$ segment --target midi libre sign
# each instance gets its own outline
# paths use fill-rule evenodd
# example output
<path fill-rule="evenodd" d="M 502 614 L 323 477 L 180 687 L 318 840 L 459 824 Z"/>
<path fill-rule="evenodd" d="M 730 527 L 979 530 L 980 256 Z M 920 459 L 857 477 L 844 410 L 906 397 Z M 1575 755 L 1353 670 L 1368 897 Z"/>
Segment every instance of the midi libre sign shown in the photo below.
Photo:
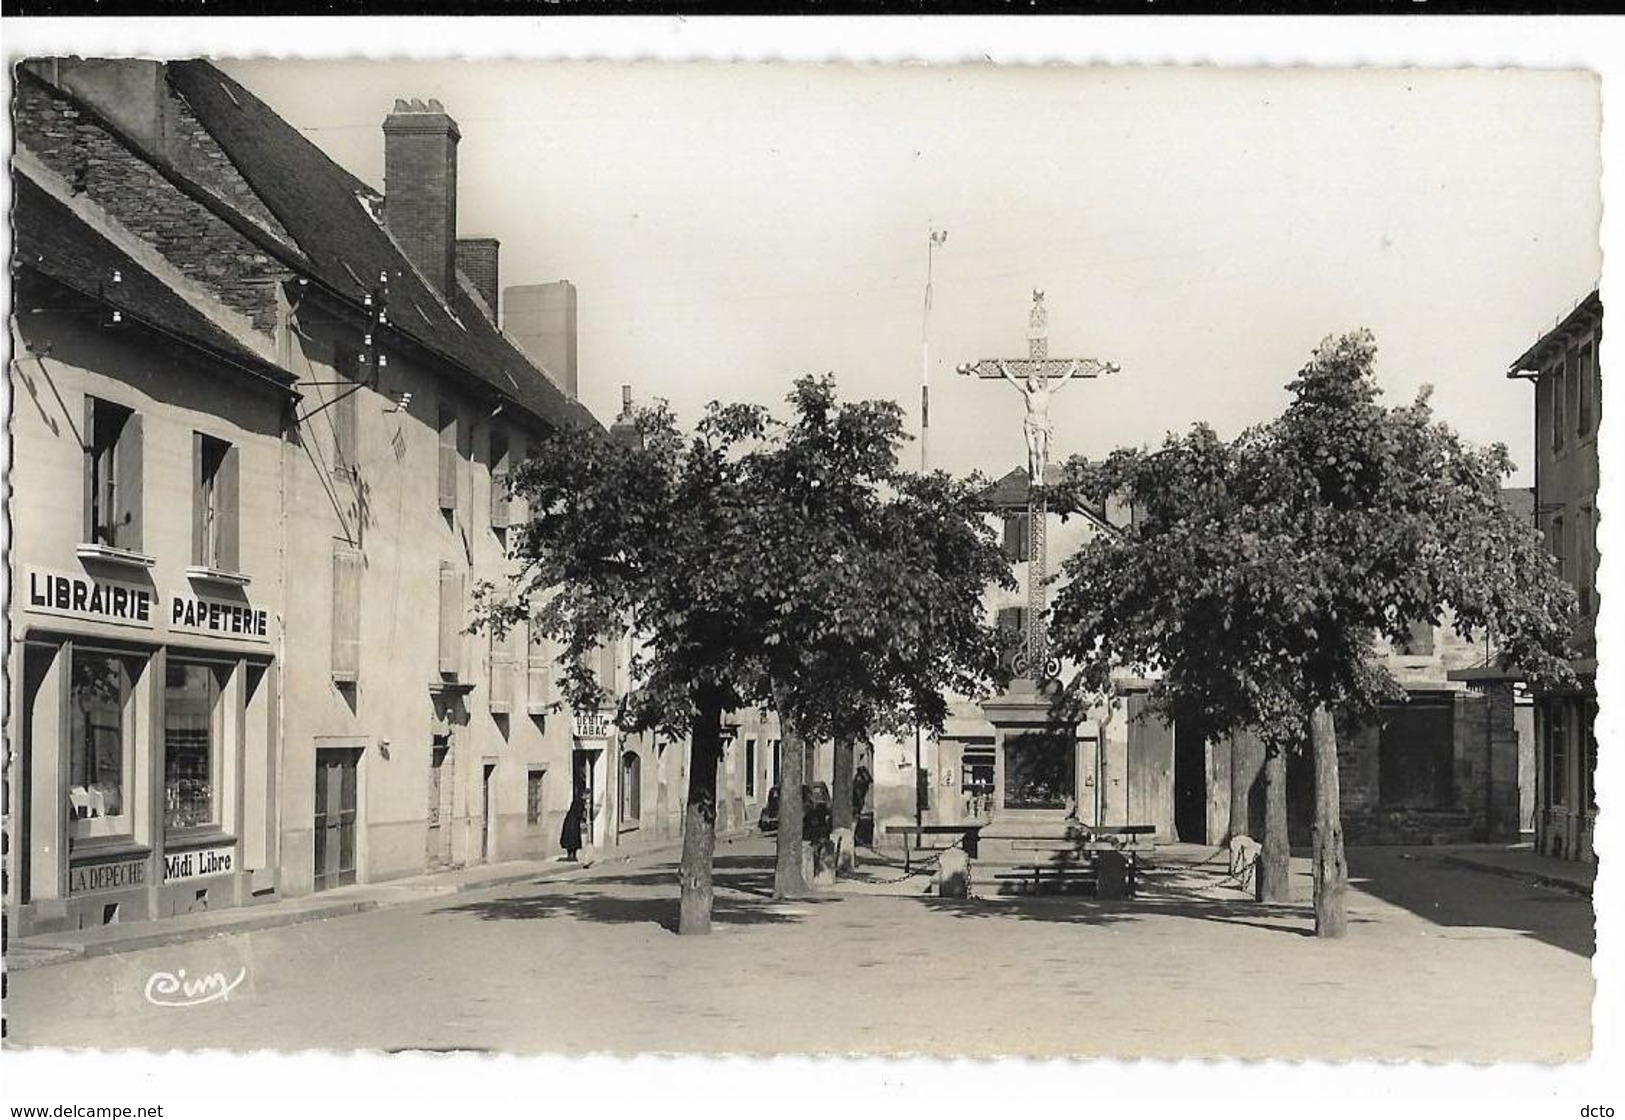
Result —
<path fill-rule="evenodd" d="M 163 857 L 163 881 L 167 883 L 232 873 L 235 869 L 235 848 L 229 845 L 220 847 L 168 854 Z"/>
<path fill-rule="evenodd" d="M 35 612 L 151 629 L 156 623 L 160 609 L 152 589 L 136 584 L 95 578 L 80 574 L 31 569 L 28 574 L 27 609 Z M 220 638 L 264 643 L 269 641 L 269 611 L 246 604 L 190 594 L 170 594 L 163 617 L 171 631 L 193 633 Z"/>

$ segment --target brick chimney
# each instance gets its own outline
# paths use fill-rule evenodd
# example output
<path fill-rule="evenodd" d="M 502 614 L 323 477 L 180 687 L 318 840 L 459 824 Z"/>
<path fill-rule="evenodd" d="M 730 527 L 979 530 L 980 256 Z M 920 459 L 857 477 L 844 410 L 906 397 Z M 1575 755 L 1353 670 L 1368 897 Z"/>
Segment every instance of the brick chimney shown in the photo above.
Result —
<path fill-rule="evenodd" d="M 632 390 L 631 385 L 622 385 L 622 406 L 620 414 L 612 424 L 609 430 L 610 438 L 628 447 L 637 448 L 643 446 L 643 438 L 636 426 L 633 415 Z"/>
<path fill-rule="evenodd" d="M 456 267 L 472 284 L 485 305 L 488 316 L 493 323 L 497 321 L 499 286 L 499 241 L 493 237 L 457 238 L 455 253 Z"/>
<path fill-rule="evenodd" d="M 393 110 L 382 124 L 385 138 L 385 224 L 417 268 L 440 293 L 446 296 L 454 290 L 456 261 L 457 145 L 461 134 L 438 100 L 397 99 Z"/>
<path fill-rule="evenodd" d="M 557 386 L 573 400 L 577 397 L 577 299 L 575 286 L 567 280 L 552 283 L 508 287 L 504 293 L 503 329 L 527 355 L 550 375 Z"/>

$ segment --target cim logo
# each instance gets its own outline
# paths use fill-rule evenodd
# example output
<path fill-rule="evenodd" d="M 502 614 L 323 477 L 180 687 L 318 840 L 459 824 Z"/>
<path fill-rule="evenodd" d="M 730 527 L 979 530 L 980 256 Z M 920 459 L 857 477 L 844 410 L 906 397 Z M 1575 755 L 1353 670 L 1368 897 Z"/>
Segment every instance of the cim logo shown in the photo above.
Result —
<path fill-rule="evenodd" d="M 158 1006 L 181 1007 L 195 1006 L 219 1000 L 224 1001 L 246 976 L 246 967 L 242 967 L 235 978 L 228 981 L 224 973 L 218 971 L 188 978 L 185 968 L 172 973 L 162 971 L 153 973 L 146 982 L 143 994 L 148 1002 Z"/>

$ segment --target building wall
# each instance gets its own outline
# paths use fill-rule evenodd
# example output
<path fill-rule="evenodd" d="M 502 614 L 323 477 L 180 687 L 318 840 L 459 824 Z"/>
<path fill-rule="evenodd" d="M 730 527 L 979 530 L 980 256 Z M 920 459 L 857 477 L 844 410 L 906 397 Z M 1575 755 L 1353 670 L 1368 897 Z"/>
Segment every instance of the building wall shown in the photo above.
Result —
<path fill-rule="evenodd" d="M 65 309 L 13 317 L 9 574 L 13 593 L 9 624 L 7 734 L 8 827 L 21 830 L 8 847 L 7 905 L 20 929 L 72 928 L 233 905 L 268 895 L 274 888 L 277 700 L 282 631 L 283 577 L 279 501 L 284 394 L 134 324 L 104 328 L 91 316 Z M 129 827 L 103 836 L 75 836 L 72 801 L 69 756 L 69 672 L 74 648 L 121 652 L 134 678 L 124 723 L 132 742 L 132 762 L 123 770 L 122 797 L 131 810 Z M 151 565 L 86 556 L 84 445 L 87 395 L 131 409 L 141 428 L 141 554 Z M 185 831 L 165 828 L 164 668 L 171 659 L 207 659 L 223 679 L 212 720 L 213 756 L 206 779 L 216 806 L 213 826 Z M 193 565 L 194 434 L 201 432 L 232 444 L 238 462 L 238 572 L 245 586 L 222 585 L 187 574 Z M 88 609 L 54 610 L 35 595 L 45 573 L 140 590 L 151 598 L 149 620 L 109 620 Z M 202 598 L 265 612 L 265 637 L 205 632 L 171 608 Z M 165 856 L 205 850 L 215 854 L 216 873 L 205 876 L 165 875 Z"/>
<path fill-rule="evenodd" d="M 1580 690 L 1574 695 L 1538 695 L 1535 700 L 1536 763 L 1538 796 L 1534 812 L 1537 848 L 1544 853 L 1572 859 L 1593 859 L 1592 834 L 1595 819 L 1590 770 L 1595 754 L 1594 739 L 1596 628 L 1599 600 L 1596 588 L 1597 548 L 1598 437 L 1603 403 L 1601 361 L 1602 309 L 1594 294 L 1535 346 L 1535 483 L 1536 522 L 1565 577 L 1577 587 L 1580 610 L 1574 633 Z M 1588 425 L 1579 422 L 1580 372 L 1587 347 L 1592 357 L 1587 370 L 1591 405 Z M 1552 763 L 1554 739 L 1563 739 L 1562 766 L 1554 771 Z"/>
<path fill-rule="evenodd" d="M 569 709 L 532 712 L 558 700 L 555 666 L 533 688 L 527 633 L 511 638 L 513 694 L 509 712 L 492 709 L 493 650 L 489 636 L 468 634 L 473 589 L 480 579 L 500 584 L 509 573 L 504 532 L 492 527 L 491 431 L 504 431 L 515 459 L 538 433 L 515 426 L 484 400 L 414 354 L 391 354 L 376 387 L 362 387 L 354 395 L 356 445 L 349 465 L 334 461 L 336 404 L 312 415 L 289 446 L 288 512 L 293 569 L 307 574 L 289 588 L 290 629 L 300 635 L 302 655 L 288 671 L 287 772 L 284 830 L 290 891 L 311 889 L 316 751 L 349 745 L 362 750 L 365 840 L 358 875 L 362 882 L 413 874 L 444 861 L 450 865 L 553 854 L 571 797 L 573 730 Z M 291 340 L 295 369 L 309 386 L 309 412 L 347 391 L 338 367 L 360 344 L 364 325 L 338 310 L 308 305 L 295 309 L 300 329 Z M 335 548 L 360 553 L 359 672 L 354 683 L 334 680 Z M 594 738 L 598 846 L 612 845 L 617 791 L 612 738 Z M 457 417 L 454 509 L 443 512 L 440 497 L 442 408 Z M 461 585 L 452 626 L 456 673 L 440 671 L 442 567 Z M 441 771 L 436 859 L 429 850 L 431 767 L 437 742 L 448 749 Z M 543 771 L 544 812 L 536 822 L 527 818 L 531 771 Z M 492 766 L 488 825 L 484 773 Z M 395 406 L 407 392 L 413 394 L 405 412 Z"/>

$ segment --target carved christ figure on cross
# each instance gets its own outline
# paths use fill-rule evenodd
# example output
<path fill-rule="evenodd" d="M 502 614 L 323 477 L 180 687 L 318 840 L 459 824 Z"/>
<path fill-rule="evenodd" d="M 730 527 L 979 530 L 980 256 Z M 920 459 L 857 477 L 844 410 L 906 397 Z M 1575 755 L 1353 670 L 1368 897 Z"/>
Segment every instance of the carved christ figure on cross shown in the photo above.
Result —
<path fill-rule="evenodd" d="M 1078 362 L 1071 362 L 1064 372 L 1053 378 L 1047 376 L 1036 362 L 1028 371 L 1024 383 L 1013 375 L 1004 360 L 996 360 L 996 365 L 1001 375 L 1022 394 L 1026 405 L 1026 414 L 1023 425 L 1028 454 L 1029 482 L 1035 486 L 1043 485 L 1053 428 L 1049 416 L 1049 404 L 1053 395 L 1059 392 L 1077 371 Z"/>

